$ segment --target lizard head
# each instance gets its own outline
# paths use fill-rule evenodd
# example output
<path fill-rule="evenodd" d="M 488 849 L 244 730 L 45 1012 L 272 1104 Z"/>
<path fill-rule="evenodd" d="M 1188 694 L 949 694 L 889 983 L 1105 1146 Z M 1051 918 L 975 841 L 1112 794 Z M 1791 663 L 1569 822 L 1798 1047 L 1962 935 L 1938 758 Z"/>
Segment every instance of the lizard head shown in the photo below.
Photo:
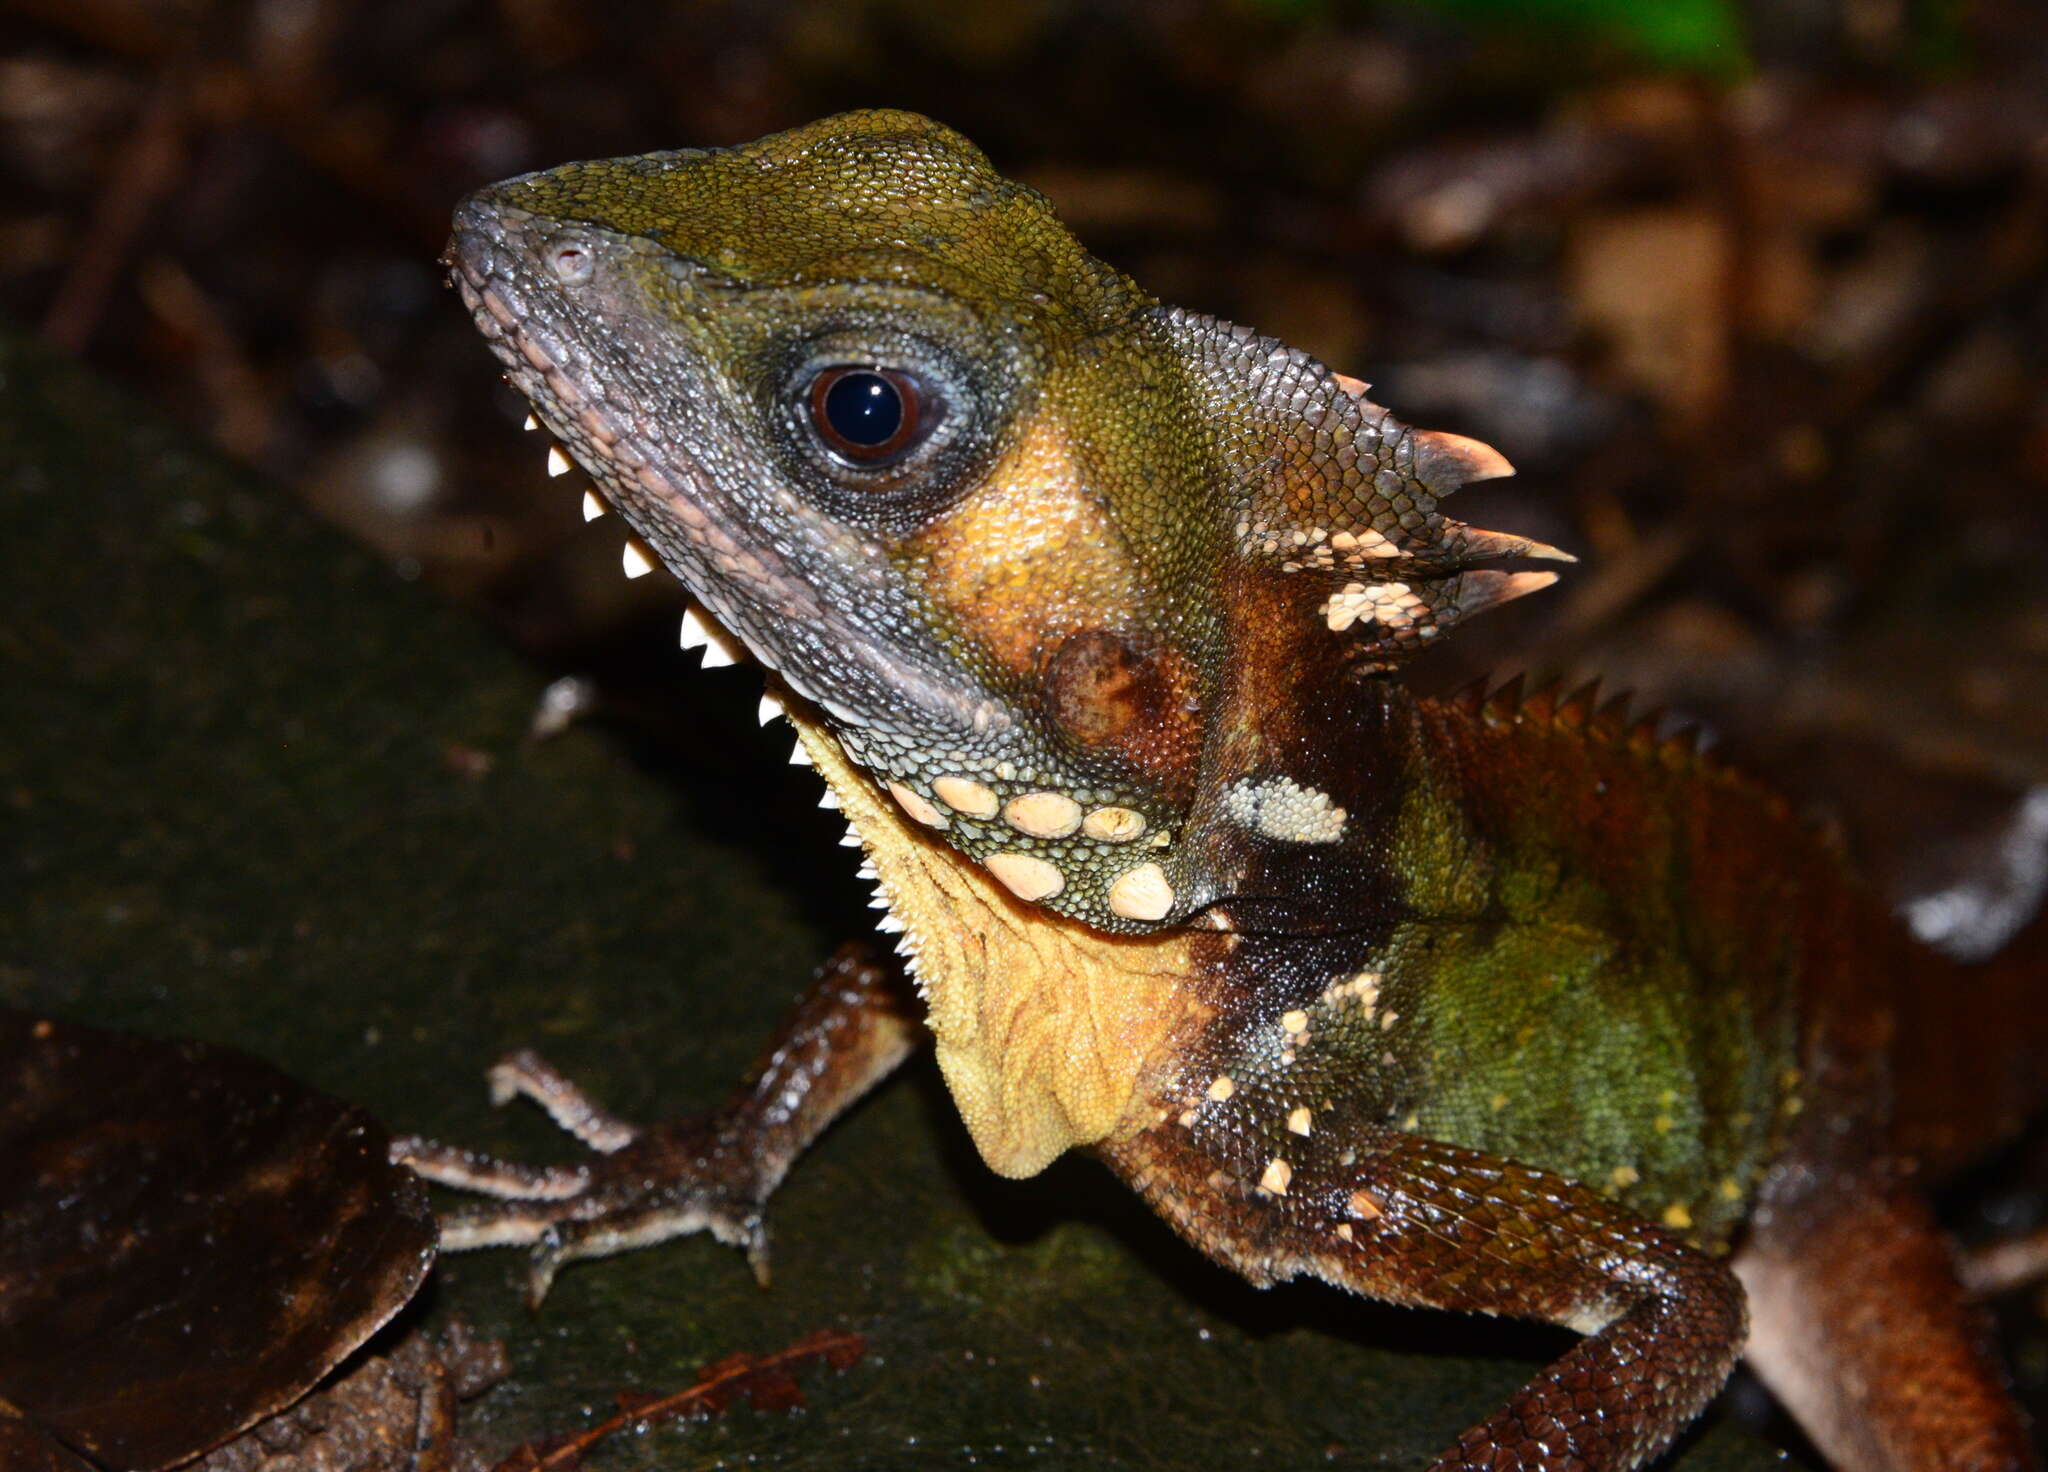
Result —
<path fill-rule="evenodd" d="M 1183 921 L 1219 897 L 1176 867 L 1176 840 L 1196 810 L 1235 662 L 1334 678 L 1387 669 L 1462 616 L 1548 581 L 1552 575 L 1467 571 L 1471 561 L 1551 550 L 1444 520 L 1435 498 L 1507 464 L 1476 441 L 1410 432 L 1310 358 L 1238 328 L 1165 308 L 1081 248 L 1035 191 L 1005 179 L 960 135 L 910 113 L 851 113 L 747 145 L 573 164 L 484 189 L 461 205 L 447 261 L 477 322 L 535 411 L 700 603 L 798 698 L 797 719 L 827 728 L 858 779 L 876 782 L 930 837 L 984 866 L 1015 895 L 1113 931 L 1143 931 Z"/>

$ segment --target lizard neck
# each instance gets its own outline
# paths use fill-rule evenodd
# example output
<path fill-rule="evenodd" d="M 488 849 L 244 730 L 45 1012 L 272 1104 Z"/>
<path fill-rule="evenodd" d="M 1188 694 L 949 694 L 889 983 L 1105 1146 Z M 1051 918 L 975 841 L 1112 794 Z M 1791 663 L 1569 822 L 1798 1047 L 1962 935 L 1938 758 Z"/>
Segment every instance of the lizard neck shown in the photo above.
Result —
<path fill-rule="evenodd" d="M 1199 982 L 1223 937 L 1180 928 L 1136 937 L 1108 934 L 1020 901 L 977 864 L 919 830 L 852 764 L 832 733 L 793 707 L 791 715 L 807 752 L 865 846 L 913 977 L 926 1003 L 940 1068 L 980 1153 L 991 1169 L 1012 1178 L 1035 1174 L 1065 1150 L 1110 1139 L 1153 1120 L 1148 1080 L 1172 1058 L 1176 1038 L 1209 1015 Z"/>

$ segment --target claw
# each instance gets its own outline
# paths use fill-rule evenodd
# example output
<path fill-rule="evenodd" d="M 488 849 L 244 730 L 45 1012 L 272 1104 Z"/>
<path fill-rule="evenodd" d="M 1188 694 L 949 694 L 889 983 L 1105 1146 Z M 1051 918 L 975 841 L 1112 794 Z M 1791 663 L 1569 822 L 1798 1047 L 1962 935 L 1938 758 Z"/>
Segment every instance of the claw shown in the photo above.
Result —
<path fill-rule="evenodd" d="M 530 1257 L 525 1297 L 529 1311 L 539 1312 L 559 1270 L 565 1259 L 559 1228 L 551 1226 L 535 1243 Z"/>
<path fill-rule="evenodd" d="M 769 1246 L 765 1223 L 757 1217 L 747 1224 L 747 1240 L 744 1248 L 747 1261 L 759 1286 L 763 1289 L 771 1287 L 771 1272 Z"/>

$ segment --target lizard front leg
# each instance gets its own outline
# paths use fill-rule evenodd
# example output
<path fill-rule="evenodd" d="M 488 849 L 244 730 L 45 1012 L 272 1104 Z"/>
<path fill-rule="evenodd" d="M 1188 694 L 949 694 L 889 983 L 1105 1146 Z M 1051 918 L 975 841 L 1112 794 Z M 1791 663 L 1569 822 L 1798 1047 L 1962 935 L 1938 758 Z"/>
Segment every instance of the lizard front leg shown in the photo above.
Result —
<path fill-rule="evenodd" d="M 1262 1286 L 1307 1273 L 1366 1296 L 1401 1304 L 1539 1319 L 1579 1330 L 1587 1336 L 1488 1420 L 1469 1429 L 1433 1465 L 1433 1472 L 1480 1468 L 1537 1472 L 1624 1472 L 1663 1449 L 1719 1389 L 1743 1348 L 1747 1317 L 1742 1289 L 1725 1264 L 1569 1179 L 1482 1153 L 1376 1126 L 1299 1134 L 1290 1152 L 1272 1151 L 1244 1121 L 1189 1119 L 1185 1113 L 1102 1149 L 1110 1164 L 1194 1244 Z"/>
<path fill-rule="evenodd" d="M 762 1209 L 792 1163 L 828 1125 L 892 1070 L 928 1036 L 898 972 L 873 959 L 866 947 L 849 944 L 833 956 L 784 1022 L 766 1059 L 720 1108 L 642 1129 L 610 1115 L 540 1057 L 524 1050 L 502 1060 L 490 1071 L 494 1101 L 528 1096 L 595 1153 L 582 1163 L 560 1167 L 531 1167 L 411 1136 L 393 1142 L 392 1155 L 435 1183 L 498 1199 L 461 1208 L 441 1218 L 441 1246 L 449 1252 L 504 1245 L 531 1246 L 528 1300 L 538 1305 L 561 1266 L 704 1230 L 745 1250 L 758 1278 L 768 1279 L 768 1244 Z"/>

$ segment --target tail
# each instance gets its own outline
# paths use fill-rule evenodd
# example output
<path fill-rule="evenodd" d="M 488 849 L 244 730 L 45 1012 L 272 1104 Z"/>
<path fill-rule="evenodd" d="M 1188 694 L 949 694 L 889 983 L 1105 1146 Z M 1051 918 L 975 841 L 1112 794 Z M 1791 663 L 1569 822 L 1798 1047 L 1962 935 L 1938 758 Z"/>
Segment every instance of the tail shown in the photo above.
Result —
<path fill-rule="evenodd" d="M 2048 858 L 2048 785 L 2028 792 L 1989 872 L 1906 903 L 1901 913 L 1916 935 L 1937 952 L 1914 972 L 1898 1001 L 1896 1143 L 1938 1175 L 1963 1167 L 2019 1130 L 2028 1118 L 2048 1106 Z"/>

